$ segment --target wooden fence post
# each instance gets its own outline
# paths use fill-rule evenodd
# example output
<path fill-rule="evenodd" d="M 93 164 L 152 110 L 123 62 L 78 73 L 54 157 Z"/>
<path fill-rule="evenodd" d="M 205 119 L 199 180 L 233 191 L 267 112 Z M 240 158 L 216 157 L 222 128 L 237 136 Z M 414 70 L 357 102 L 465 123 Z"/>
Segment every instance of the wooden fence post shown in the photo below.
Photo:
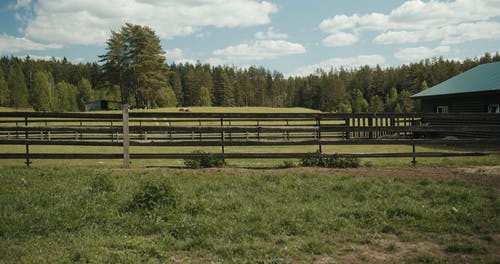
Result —
<path fill-rule="evenodd" d="M 224 130 L 222 130 L 221 133 L 221 149 L 222 159 L 224 160 L 225 151 L 224 140 Z M 221 116 L 220 121 L 221 127 L 223 127 L 224 123 L 223 119 Z"/>
<path fill-rule="evenodd" d="M 412 162 L 411 162 L 413 166 L 415 166 L 417 162 L 416 161 L 416 155 L 415 157 L 416 152 L 415 143 L 413 143 L 412 146 L 412 151 L 413 155 L 412 158 Z"/>
<path fill-rule="evenodd" d="M 25 142 L 26 157 L 26 161 L 25 163 L 27 167 L 29 167 L 31 163 L 29 157 L 30 156 L 29 149 L 28 136 L 29 138 L 28 131 L 28 118 L 29 117 L 25 116 L 25 136 L 26 144 Z"/>
<path fill-rule="evenodd" d="M 130 162 L 129 143 L 129 118 L 128 103 L 124 103 L 123 105 L 122 103 L 122 121 L 123 141 L 123 165 L 126 169 L 130 166 Z"/>
<path fill-rule="evenodd" d="M 320 117 L 317 117 L 316 120 L 316 125 L 318 129 L 317 132 L 318 148 L 318 152 L 321 153 L 322 153 L 321 135 L 321 128 Z"/>

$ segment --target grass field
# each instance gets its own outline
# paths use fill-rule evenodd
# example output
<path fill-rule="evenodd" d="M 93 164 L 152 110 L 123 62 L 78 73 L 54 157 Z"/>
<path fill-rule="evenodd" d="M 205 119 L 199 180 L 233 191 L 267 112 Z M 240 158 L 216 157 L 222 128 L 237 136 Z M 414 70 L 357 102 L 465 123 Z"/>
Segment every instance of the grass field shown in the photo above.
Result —
<path fill-rule="evenodd" d="M 452 168 L 367 168 L 342 170 L 301 168 L 265 171 L 236 169 L 210 169 L 202 170 L 77 168 L 59 165 L 30 168 L 3 166 L 0 175 L 0 262 L 5 263 L 222 263 L 363 263 L 443 263 L 497 263 L 500 259 L 500 174 L 486 174 L 481 171 L 465 171 Z"/>
<path fill-rule="evenodd" d="M 121 169 L 122 160 L 35 160 L 30 168 L 25 168 L 22 160 L 0 160 L 0 263 L 289 263 L 499 263 L 500 257 L 500 154 L 481 157 L 418 158 L 417 166 L 411 166 L 410 158 L 380 159 L 362 159 L 361 168 L 344 170 L 309 168 L 250 170 L 237 167 L 257 166 L 279 167 L 284 159 L 228 160 L 230 168 L 197 170 L 183 169 L 145 169 L 146 166 L 183 166 L 183 160 L 132 160 L 132 169 Z M 411 152 L 409 145 L 362 145 L 358 146 L 322 146 L 325 153 L 356 153 Z M 61 153 L 121 153 L 120 147 L 30 146 L 32 153 L 54 152 Z M 278 147 L 226 147 L 226 153 L 263 152 L 315 152 L 318 146 L 282 146 Z M 192 112 L 312 112 L 308 109 L 234 108 L 192 108 Z M 131 147 L 131 153 L 187 153 L 199 149 L 195 147 Z M 417 152 L 442 151 L 459 151 L 464 149 L 441 146 L 417 146 Z M 0 151 L 6 153 L 24 153 L 24 146 L 0 145 Z M 207 147 L 205 151 L 219 153 L 220 147 Z M 177 108 L 160 110 L 178 112 Z M 482 149 L 465 149 L 470 152 Z"/>

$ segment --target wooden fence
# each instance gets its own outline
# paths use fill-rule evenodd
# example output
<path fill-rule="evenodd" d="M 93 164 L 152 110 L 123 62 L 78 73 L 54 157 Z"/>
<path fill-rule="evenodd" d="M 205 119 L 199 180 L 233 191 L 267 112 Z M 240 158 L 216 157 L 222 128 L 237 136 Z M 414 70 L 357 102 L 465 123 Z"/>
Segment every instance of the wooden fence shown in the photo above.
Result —
<path fill-rule="evenodd" d="M 500 115 L 464 113 L 454 114 L 347 114 L 325 113 L 183 113 L 131 112 L 129 122 L 130 146 L 159 147 L 218 147 L 219 151 L 211 154 L 217 157 L 228 159 L 261 158 L 299 158 L 313 155 L 330 156 L 335 154 L 323 152 L 323 145 L 355 145 L 402 144 L 411 146 L 412 151 L 401 153 L 360 153 L 340 154 L 340 156 L 366 158 L 411 157 L 413 163 L 417 157 L 476 156 L 488 154 L 483 152 L 415 152 L 415 145 L 445 144 L 450 145 L 486 145 L 500 148 Z M 0 112 L 0 145 L 24 145 L 24 153 L 0 153 L 0 159 L 25 159 L 28 166 L 33 159 L 122 159 L 124 153 L 30 153 L 30 146 L 37 145 L 84 146 L 110 146 L 119 147 L 123 145 L 122 114 L 93 113 L 4 112 Z M 172 152 L 172 148 L 165 148 L 165 152 L 157 153 L 130 153 L 130 159 L 179 159 L 200 157 L 200 154 Z M 273 153 L 271 146 L 316 146 L 316 153 Z M 226 147 L 243 146 L 263 147 L 264 152 L 252 153 L 233 153 L 226 151 Z M 458 132 L 473 136 L 468 138 L 442 137 Z M 489 138 L 478 138 L 473 135 L 489 135 Z"/>

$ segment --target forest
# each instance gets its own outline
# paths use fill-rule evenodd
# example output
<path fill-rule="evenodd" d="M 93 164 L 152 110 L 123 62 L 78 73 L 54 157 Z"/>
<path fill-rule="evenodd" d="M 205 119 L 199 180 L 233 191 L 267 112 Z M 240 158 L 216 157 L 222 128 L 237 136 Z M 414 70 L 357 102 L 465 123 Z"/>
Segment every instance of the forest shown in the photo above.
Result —
<path fill-rule="evenodd" d="M 240 68 L 233 66 L 214 66 L 200 63 L 166 64 L 163 79 L 165 83 L 160 84 L 153 94 L 140 100 L 132 97 L 129 103 L 134 107 L 146 107 L 151 108 L 185 106 L 257 106 L 280 107 L 303 107 L 334 112 L 414 112 L 419 110 L 418 102 L 410 99 L 411 95 L 439 83 L 480 64 L 500 61 L 500 54 L 485 53 L 482 57 L 460 61 L 434 58 L 395 67 L 365 66 L 354 69 L 332 69 L 328 71 L 319 70 L 308 76 L 295 76 L 285 77 L 283 73 L 259 67 Z M 103 99 L 120 102 L 122 97 L 119 86 L 110 82 L 101 62 L 93 62 L 74 64 L 65 59 L 35 60 L 28 56 L 23 58 L 15 57 L 1 57 L 0 62 L 0 107 L 31 108 L 37 111 L 84 111 L 86 102 Z"/>

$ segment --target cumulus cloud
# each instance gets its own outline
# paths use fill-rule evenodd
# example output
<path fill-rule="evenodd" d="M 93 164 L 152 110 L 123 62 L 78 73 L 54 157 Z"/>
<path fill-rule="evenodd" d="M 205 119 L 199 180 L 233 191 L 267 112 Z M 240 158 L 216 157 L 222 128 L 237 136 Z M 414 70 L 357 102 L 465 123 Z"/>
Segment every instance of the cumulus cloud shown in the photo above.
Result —
<path fill-rule="evenodd" d="M 9 8 L 13 9 L 30 8 L 31 2 L 31 0 L 17 0 L 15 4 L 13 4 L 9 5 Z"/>
<path fill-rule="evenodd" d="M 281 33 L 273 28 L 274 27 L 269 27 L 266 32 L 258 32 L 255 34 L 255 38 L 258 39 L 287 39 L 288 37 L 288 35 L 284 33 Z"/>
<path fill-rule="evenodd" d="M 301 44 L 280 40 L 257 40 L 250 43 L 245 43 L 220 49 L 213 51 L 213 55 L 220 56 L 223 60 L 232 62 L 237 61 L 249 61 L 269 59 L 274 59 L 283 56 L 295 54 L 301 54 L 306 52 L 306 49 Z"/>
<path fill-rule="evenodd" d="M 32 41 L 28 39 L 24 38 L 13 37 L 5 34 L 0 34 L 0 52 L 8 54 L 10 53 L 14 53 L 25 50 L 44 50 L 57 48 L 61 48 L 63 46 L 56 44 L 44 44 Z"/>
<path fill-rule="evenodd" d="M 173 48 L 175 49 L 167 49 L 166 52 L 166 57 L 167 61 L 175 61 L 184 59 L 184 54 L 183 50 L 178 48 Z"/>
<path fill-rule="evenodd" d="M 24 30 L 25 38 L 42 43 L 56 43 L 65 45 L 76 44 L 103 44 L 108 36 L 110 29 L 118 30 L 120 26 L 127 22 L 151 26 L 161 38 L 168 38 L 193 34 L 202 28 L 208 26 L 232 28 L 268 24 L 270 20 L 270 14 L 277 12 L 277 5 L 266 1 L 250 0 L 217 0 L 213 1 L 203 0 L 172 0 L 168 1 L 152 0 L 120 0 L 108 1 L 86 0 L 40 0 L 34 4 L 33 13 L 28 19 L 27 25 Z M 19 0 L 17 6 L 22 7 L 27 5 L 23 2 L 31 2 L 26 0 Z"/>
<path fill-rule="evenodd" d="M 375 13 L 367 14 L 339 15 L 323 20 L 318 27 L 326 33 L 335 34 L 348 31 L 356 32 L 367 31 L 383 32 L 374 38 L 375 43 L 383 44 L 404 43 L 414 43 L 424 41 L 439 41 L 444 45 L 482 39 L 495 39 L 500 38 L 499 23 L 489 20 L 500 16 L 500 2 L 496 0 L 467 0 L 445 1 L 429 1 L 413 0 L 404 3 L 387 14 Z"/>
<path fill-rule="evenodd" d="M 400 50 L 394 54 L 395 57 L 400 60 L 406 62 L 418 61 L 423 59 L 428 58 L 439 56 L 441 56 L 451 51 L 451 48 L 448 46 L 440 46 L 433 49 L 425 47 L 406 48 Z"/>
<path fill-rule="evenodd" d="M 367 65 L 371 66 L 382 65 L 384 64 L 386 60 L 383 56 L 374 54 L 376 55 L 362 55 L 354 57 L 336 58 L 332 58 L 315 64 L 303 66 L 296 69 L 294 73 L 290 74 L 293 76 L 306 76 L 310 74 L 314 74 L 318 69 L 328 71 L 331 69 L 336 69 L 345 68 L 349 69 Z"/>
<path fill-rule="evenodd" d="M 348 33 L 341 32 L 337 32 L 329 36 L 322 41 L 323 45 L 329 47 L 335 47 L 348 46 L 353 44 L 359 41 L 359 37 L 357 35 Z"/>

